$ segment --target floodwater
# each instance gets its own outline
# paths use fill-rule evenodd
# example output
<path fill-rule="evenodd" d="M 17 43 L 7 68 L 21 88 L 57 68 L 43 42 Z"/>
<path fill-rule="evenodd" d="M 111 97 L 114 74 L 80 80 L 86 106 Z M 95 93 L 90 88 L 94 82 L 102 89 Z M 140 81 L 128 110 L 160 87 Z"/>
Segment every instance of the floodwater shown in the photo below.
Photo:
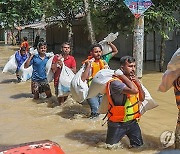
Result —
<path fill-rule="evenodd" d="M 144 85 L 149 91 L 154 99 L 159 105 L 158 107 L 145 113 L 142 117 L 139 123 L 140 124 L 144 141 L 144 147 L 135 150 L 131 149 L 128 149 L 128 141 L 125 136 L 122 141 L 125 146 L 110 150 L 104 148 L 104 143 L 106 136 L 107 125 L 101 126 L 103 122 L 102 119 L 105 115 L 101 115 L 98 119 L 92 120 L 88 119 L 89 111 L 89 107 L 86 103 L 82 105 L 77 103 L 70 97 L 68 99 L 61 107 L 57 105 L 55 96 L 49 100 L 42 97 L 39 101 L 33 101 L 30 89 L 30 81 L 19 83 L 16 80 L 15 74 L 0 73 L 0 147 L 48 139 L 59 144 L 66 154 L 89 154 L 93 153 L 104 154 L 113 153 L 111 154 L 126 153 L 130 154 L 133 153 L 156 153 L 166 148 L 160 142 L 160 135 L 165 131 L 174 131 L 176 123 L 177 115 L 178 111 L 175 104 L 175 100 L 172 89 L 165 93 L 161 93 L 157 91 L 158 86 L 161 80 L 162 73 L 160 73 L 153 68 L 157 65 L 152 63 L 148 63 L 143 67 L 147 70 L 144 70 L 142 81 Z M 0 45 L 0 70 L 2 70 L 9 57 L 13 54 L 17 47 L 7 46 Z M 117 68 L 118 62 L 113 60 L 109 63 L 112 68 Z M 54 90 L 53 83 L 50 84 L 54 96 Z M 173 149 L 172 145 L 166 149 Z M 82 60 L 82 57 L 78 59 L 78 62 Z"/>

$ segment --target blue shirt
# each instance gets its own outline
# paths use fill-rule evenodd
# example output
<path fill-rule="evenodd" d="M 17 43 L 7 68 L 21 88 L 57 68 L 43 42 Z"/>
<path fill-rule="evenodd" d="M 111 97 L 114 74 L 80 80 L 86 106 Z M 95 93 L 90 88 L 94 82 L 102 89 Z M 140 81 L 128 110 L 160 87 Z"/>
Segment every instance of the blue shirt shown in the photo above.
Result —
<path fill-rule="evenodd" d="M 17 70 L 18 72 L 21 66 L 27 58 L 28 57 L 27 54 L 23 55 L 20 54 L 20 51 L 16 51 L 15 56 L 15 57 L 17 64 Z"/>
<path fill-rule="evenodd" d="M 33 68 L 32 77 L 32 81 L 42 81 L 46 79 L 47 79 L 46 70 L 46 66 L 47 62 L 49 59 L 46 55 L 44 59 L 40 59 L 42 58 L 38 55 L 40 54 L 35 54 L 37 55 L 34 55 L 30 62 L 30 66 L 31 64 Z"/>

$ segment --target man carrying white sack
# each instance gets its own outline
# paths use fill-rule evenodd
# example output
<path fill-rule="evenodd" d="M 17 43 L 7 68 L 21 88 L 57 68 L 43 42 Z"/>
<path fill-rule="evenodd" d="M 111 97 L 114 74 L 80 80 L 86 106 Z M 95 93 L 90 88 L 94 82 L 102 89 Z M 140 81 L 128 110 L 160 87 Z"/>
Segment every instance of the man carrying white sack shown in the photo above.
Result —
<path fill-rule="evenodd" d="M 108 120 L 108 127 L 106 140 L 106 144 L 113 145 L 118 143 L 124 136 L 125 135 L 127 135 L 130 141 L 130 146 L 133 147 L 138 147 L 142 145 L 143 145 L 143 141 L 140 128 L 138 123 L 137 121 L 140 117 L 140 111 L 139 107 L 145 97 L 145 94 L 142 88 L 141 84 L 135 75 L 135 60 L 133 57 L 129 56 L 125 56 L 120 59 L 120 68 L 123 72 L 120 76 L 120 74 L 109 81 L 108 81 L 106 89 L 106 93 L 108 101 L 108 110 L 107 114 Z"/>
<path fill-rule="evenodd" d="M 162 78 L 162 80 L 158 90 L 162 92 L 166 92 L 167 91 L 172 87 L 174 87 L 174 92 L 176 100 L 176 104 L 179 111 L 178 115 L 176 128 L 175 133 L 175 147 L 176 149 L 180 149 L 180 47 L 174 54 L 171 59 L 167 66 L 167 69 Z"/>

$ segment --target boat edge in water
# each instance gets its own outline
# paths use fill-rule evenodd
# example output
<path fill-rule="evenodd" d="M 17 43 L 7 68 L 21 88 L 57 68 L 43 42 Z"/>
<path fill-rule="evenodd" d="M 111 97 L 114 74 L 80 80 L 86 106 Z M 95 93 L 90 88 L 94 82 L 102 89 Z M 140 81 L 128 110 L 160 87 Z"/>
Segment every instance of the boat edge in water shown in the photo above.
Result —
<path fill-rule="evenodd" d="M 5 146 L 0 148 L 0 154 L 8 154 L 12 153 L 10 154 L 16 153 L 16 154 L 20 153 L 27 154 L 65 154 L 64 152 L 58 144 L 52 141 L 48 140 L 41 140 L 43 141 L 38 141 L 25 143 L 11 146 Z"/>

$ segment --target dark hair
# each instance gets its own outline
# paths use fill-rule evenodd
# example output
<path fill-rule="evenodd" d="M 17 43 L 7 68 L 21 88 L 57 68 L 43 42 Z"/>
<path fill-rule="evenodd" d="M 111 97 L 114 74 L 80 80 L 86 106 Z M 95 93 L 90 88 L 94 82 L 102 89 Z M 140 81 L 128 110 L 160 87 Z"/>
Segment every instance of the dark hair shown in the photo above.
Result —
<path fill-rule="evenodd" d="M 38 48 L 40 48 L 40 47 L 45 45 L 46 47 L 47 45 L 47 43 L 42 41 L 38 43 Z"/>
<path fill-rule="evenodd" d="M 63 46 L 65 45 L 69 45 L 70 47 L 70 43 L 68 42 L 64 42 L 63 44 L 62 42 L 61 48 L 65 47 Z"/>
<path fill-rule="evenodd" d="M 20 49 L 20 51 L 26 51 L 26 47 L 24 46 L 23 45 Z"/>
<path fill-rule="evenodd" d="M 102 46 L 100 44 L 96 43 L 97 44 L 92 44 L 90 47 L 89 52 L 91 52 L 95 47 L 99 47 L 102 51 Z"/>
<path fill-rule="evenodd" d="M 27 41 L 27 37 L 23 37 L 24 41 Z"/>
<path fill-rule="evenodd" d="M 125 65 L 126 61 L 129 63 L 134 63 L 135 62 L 135 58 L 134 58 L 130 56 L 123 56 L 122 58 L 121 56 L 120 62 L 120 66 Z"/>

